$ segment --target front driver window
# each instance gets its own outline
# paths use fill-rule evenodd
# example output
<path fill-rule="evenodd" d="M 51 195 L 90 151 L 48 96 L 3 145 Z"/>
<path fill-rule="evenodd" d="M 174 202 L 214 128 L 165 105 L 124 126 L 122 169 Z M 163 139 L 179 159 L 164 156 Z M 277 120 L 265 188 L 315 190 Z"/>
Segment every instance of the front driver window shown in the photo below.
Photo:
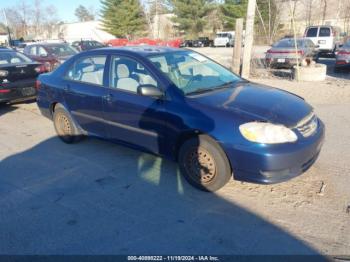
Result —
<path fill-rule="evenodd" d="M 106 56 L 95 56 L 93 57 L 86 57 L 82 58 L 75 62 L 67 73 L 66 78 L 70 80 L 88 83 L 98 85 L 103 85 L 103 77 L 106 59 Z"/>
<path fill-rule="evenodd" d="M 137 90 L 140 85 L 152 85 L 158 87 L 157 81 L 153 78 L 147 69 L 141 64 L 134 60 L 129 58 L 119 57 L 113 57 L 111 63 L 111 80 L 110 78 L 111 88 L 113 88 L 128 91 L 135 93 L 137 93 Z"/>

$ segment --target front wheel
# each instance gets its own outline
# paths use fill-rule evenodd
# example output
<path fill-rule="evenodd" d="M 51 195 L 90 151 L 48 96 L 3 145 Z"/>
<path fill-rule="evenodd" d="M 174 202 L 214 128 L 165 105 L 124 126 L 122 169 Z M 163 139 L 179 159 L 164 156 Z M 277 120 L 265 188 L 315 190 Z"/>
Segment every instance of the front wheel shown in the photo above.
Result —
<path fill-rule="evenodd" d="M 225 153 L 219 145 L 214 140 L 209 137 L 204 135 L 199 136 L 188 140 L 180 147 L 179 160 L 180 169 L 185 178 L 190 184 L 199 189 L 204 191 L 213 192 L 218 190 L 221 188 L 231 179 L 232 175 L 230 164 Z"/>

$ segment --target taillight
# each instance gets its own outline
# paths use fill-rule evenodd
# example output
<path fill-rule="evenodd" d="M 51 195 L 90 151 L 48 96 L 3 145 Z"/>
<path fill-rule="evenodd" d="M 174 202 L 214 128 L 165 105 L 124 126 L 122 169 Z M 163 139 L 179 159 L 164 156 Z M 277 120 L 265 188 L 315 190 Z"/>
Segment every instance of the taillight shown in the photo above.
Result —
<path fill-rule="evenodd" d="M 272 53 L 275 54 L 295 54 L 295 53 L 302 55 L 304 54 L 304 51 L 302 50 L 298 50 L 296 53 L 294 50 L 292 51 L 279 51 L 275 50 L 277 51 L 272 50 L 268 50 L 267 53 L 272 54 Z"/>
<path fill-rule="evenodd" d="M 340 51 L 339 50 L 338 55 L 350 55 L 350 52 L 346 51 Z"/>
<path fill-rule="evenodd" d="M 41 87 L 41 82 L 38 80 L 37 79 L 35 83 L 35 87 L 38 91 Z"/>
<path fill-rule="evenodd" d="M 47 69 L 45 65 L 41 65 L 37 67 L 36 66 L 35 71 L 38 73 L 43 73 L 47 72 Z"/>
<path fill-rule="evenodd" d="M 7 89 L 0 89 L 0 93 L 8 93 L 12 90 Z"/>
<path fill-rule="evenodd" d="M 51 70 L 51 64 L 49 62 L 45 62 L 44 65 L 46 72 L 50 72 Z"/>
<path fill-rule="evenodd" d="M 6 70 L 0 70 L 0 77 L 6 77 L 7 76 L 9 72 Z"/>

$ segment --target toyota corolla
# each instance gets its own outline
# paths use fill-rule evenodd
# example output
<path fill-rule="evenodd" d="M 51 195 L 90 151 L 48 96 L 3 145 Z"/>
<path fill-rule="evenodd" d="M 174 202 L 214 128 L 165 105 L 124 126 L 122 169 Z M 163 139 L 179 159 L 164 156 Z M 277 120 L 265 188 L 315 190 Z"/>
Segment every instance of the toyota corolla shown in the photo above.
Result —
<path fill-rule="evenodd" d="M 324 124 L 315 114 L 312 107 L 300 97 L 282 90 L 247 81 L 206 57 L 193 51 L 160 47 L 143 47 L 104 48 L 81 53 L 71 58 L 52 73 L 41 75 L 38 80 L 38 92 L 37 103 L 43 115 L 53 120 L 54 126 L 59 137 L 66 143 L 76 142 L 87 135 L 103 138 L 127 146 L 177 161 L 184 176 L 195 187 L 207 191 L 215 191 L 221 188 L 232 178 L 242 181 L 266 184 L 282 182 L 302 174 L 312 166 L 320 153 L 325 134 Z"/>

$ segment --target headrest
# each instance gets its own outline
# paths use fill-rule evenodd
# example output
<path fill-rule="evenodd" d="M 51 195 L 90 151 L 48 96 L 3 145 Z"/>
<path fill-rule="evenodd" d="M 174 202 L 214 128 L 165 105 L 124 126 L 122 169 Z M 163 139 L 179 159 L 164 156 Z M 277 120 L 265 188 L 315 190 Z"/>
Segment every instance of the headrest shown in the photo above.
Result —
<path fill-rule="evenodd" d="M 122 78 L 129 78 L 130 73 L 128 67 L 124 64 L 119 64 L 117 67 L 117 75 L 119 79 Z"/>
<path fill-rule="evenodd" d="M 158 69 L 162 69 L 160 68 L 162 67 L 160 62 L 153 62 L 153 63 Z"/>

